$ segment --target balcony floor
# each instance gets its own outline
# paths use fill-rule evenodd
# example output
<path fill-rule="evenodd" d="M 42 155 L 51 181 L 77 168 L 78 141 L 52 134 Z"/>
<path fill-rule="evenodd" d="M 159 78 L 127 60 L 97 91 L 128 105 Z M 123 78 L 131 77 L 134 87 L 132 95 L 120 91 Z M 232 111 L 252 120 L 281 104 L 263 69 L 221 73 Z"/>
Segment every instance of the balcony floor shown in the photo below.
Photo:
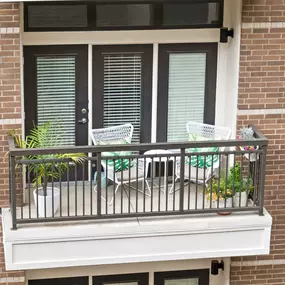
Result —
<path fill-rule="evenodd" d="M 159 186 L 153 186 L 152 195 L 145 195 L 140 192 L 142 188 L 142 183 L 138 184 L 139 192 L 128 185 L 119 188 L 112 204 L 106 203 L 106 193 L 108 202 L 111 201 L 114 190 L 114 185 L 109 183 L 106 191 L 106 187 L 102 188 L 101 209 L 101 214 L 104 215 L 137 213 L 165 212 L 163 211 L 171 212 L 178 211 L 180 204 L 180 191 L 171 192 L 172 183 L 169 183 L 166 193 L 162 182 L 159 192 Z M 61 203 L 54 217 L 81 216 L 97 215 L 97 193 L 94 189 L 94 185 L 90 185 L 90 182 L 78 182 L 76 188 L 74 182 L 70 182 L 68 187 L 67 183 L 61 183 Z M 217 203 L 213 202 L 210 208 L 210 203 L 203 194 L 203 190 L 204 186 L 190 183 L 185 186 L 183 208 L 185 210 L 197 210 L 213 208 L 217 208 Z M 30 189 L 30 196 L 27 189 L 24 206 L 17 208 L 17 219 L 37 218 L 37 213 L 33 195 L 33 189 Z M 219 208 L 225 208 L 224 202 L 219 204 Z M 59 183 L 54 183 L 54 187 L 60 188 Z M 179 182 L 175 184 L 175 188 L 179 189 Z M 154 180 L 154 185 L 158 185 L 158 181 Z M 146 188 L 145 193 L 149 193 Z M 136 183 L 131 185 L 135 187 Z M 232 206 L 227 204 L 227 207 Z M 150 188 L 151 184 L 149 180 Z"/>

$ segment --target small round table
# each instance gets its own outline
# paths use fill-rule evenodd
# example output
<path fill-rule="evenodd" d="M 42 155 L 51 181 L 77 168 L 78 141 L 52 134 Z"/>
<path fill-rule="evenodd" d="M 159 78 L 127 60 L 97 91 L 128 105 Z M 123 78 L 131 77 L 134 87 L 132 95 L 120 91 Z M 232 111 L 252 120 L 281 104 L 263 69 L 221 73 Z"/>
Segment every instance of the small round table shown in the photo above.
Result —
<path fill-rule="evenodd" d="M 163 150 L 159 149 L 157 150 L 153 150 L 147 151 L 143 154 L 146 155 L 154 156 L 154 157 L 152 158 L 154 162 L 163 162 L 164 164 L 164 191 L 162 192 L 166 193 L 166 190 L 168 186 L 168 182 L 167 167 L 167 162 L 175 160 L 173 158 L 173 156 L 169 156 L 167 155 L 172 155 L 174 153 L 168 150 Z M 165 155 L 167 156 L 163 156 L 155 157 L 155 156 L 156 155 Z M 152 174 L 154 177 L 153 173 L 154 169 L 150 169 L 152 170 Z M 174 177 L 173 179 L 173 184 L 174 182 Z M 173 164 L 173 168 L 175 167 Z M 173 174 L 174 176 L 174 172 L 173 170 Z"/>

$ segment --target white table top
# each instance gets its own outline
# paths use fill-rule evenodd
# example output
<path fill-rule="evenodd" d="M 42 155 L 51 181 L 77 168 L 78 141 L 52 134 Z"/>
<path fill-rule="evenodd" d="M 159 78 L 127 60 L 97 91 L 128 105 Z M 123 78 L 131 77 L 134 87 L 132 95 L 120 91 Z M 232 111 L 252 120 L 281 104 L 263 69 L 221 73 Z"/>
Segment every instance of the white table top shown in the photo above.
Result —
<path fill-rule="evenodd" d="M 167 156 L 158 157 L 154 157 L 153 160 L 155 162 L 159 162 L 159 161 L 163 162 L 167 162 L 168 161 L 173 160 L 173 157 L 168 155 L 172 155 L 173 153 L 173 152 L 169 150 L 164 150 L 158 149 L 156 150 L 150 150 L 145 152 L 144 154 L 147 155 L 164 155 L 164 154 Z"/>

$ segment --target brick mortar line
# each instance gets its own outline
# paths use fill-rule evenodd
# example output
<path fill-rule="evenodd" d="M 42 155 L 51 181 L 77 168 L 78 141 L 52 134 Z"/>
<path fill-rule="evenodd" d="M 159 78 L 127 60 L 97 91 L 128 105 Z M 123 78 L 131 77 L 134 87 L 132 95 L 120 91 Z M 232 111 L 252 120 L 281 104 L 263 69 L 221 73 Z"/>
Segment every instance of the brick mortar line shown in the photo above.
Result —
<path fill-rule="evenodd" d="M 259 22 L 261 23 L 255 22 L 252 22 L 248 23 L 242 23 L 241 27 L 244 29 L 254 28 L 256 29 L 261 28 L 285 28 L 285 22 Z"/>
<path fill-rule="evenodd" d="M 281 114 L 285 114 L 285 108 L 269 109 L 265 109 L 266 108 L 262 109 L 254 109 L 238 110 L 238 115 L 264 115 Z"/>
<path fill-rule="evenodd" d="M 18 27 L 3 27 L 5 28 L 0 28 L 0 35 L 3 34 L 19 34 L 20 32 L 20 28 Z"/>
<path fill-rule="evenodd" d="M 4 278 L 0 278 L 0 283 L 21 283 L 25 282 L 25 277 L 8 277 Z"/>
<path fill-rule="evenodd" d="M 268 260 L 250 261 L 243 261 L 231 262 L 231 267 L 249 266 L 255 266 L 272 265 L 285 265 L 285 259 L 277 259 L 275 260 Z"/>
<path fill-rule="evenodd" d="M 21 124 L 22 122 L 22 120 L 21 119 L 17 119 L 9 118 L 11 119 L 7 118 L 9 119 L 0 119 L 0 125 L 10 125 Z"/>

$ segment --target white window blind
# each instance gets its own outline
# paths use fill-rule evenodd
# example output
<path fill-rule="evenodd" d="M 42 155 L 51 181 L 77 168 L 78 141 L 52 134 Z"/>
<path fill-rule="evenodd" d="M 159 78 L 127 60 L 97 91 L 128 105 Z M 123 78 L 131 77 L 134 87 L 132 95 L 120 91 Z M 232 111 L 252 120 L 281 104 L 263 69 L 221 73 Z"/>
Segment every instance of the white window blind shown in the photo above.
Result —
<path fill-rule="evenodd" d="M 59 124 L 58 132 L 61 137 L 62 145 L 75 145 L 75 83 L 76 85 L 75 76 L 75 56 L 39 56 L 37 59 L 37 112 L 38 125 L 42 125 L 48 122 Z"/>
<path fill-rule="evenodd" d="M 127 123 L 133 124 L 134 130 L 132 141 L 134 143 L 140 142 L 140 129 L 141 107 L 141 102 L 142 82 L 141 78 L 142 60 L 142 55 L 138 53 L 123 53 L 119 54 L 115 53 L 111 54 L 104 54 L 104 127 L 109 127 Z"/>
<path fill-rule="evenodd" d="M 168 98 L 168 141 L 183 141 L 188 140 L 186 129 L 186 123 L 189 121 L 194 121 L 203 123 L 204 113 L 205 89 L 206 65 L 206 53 L 169 53 L 169 75 Z"/>

